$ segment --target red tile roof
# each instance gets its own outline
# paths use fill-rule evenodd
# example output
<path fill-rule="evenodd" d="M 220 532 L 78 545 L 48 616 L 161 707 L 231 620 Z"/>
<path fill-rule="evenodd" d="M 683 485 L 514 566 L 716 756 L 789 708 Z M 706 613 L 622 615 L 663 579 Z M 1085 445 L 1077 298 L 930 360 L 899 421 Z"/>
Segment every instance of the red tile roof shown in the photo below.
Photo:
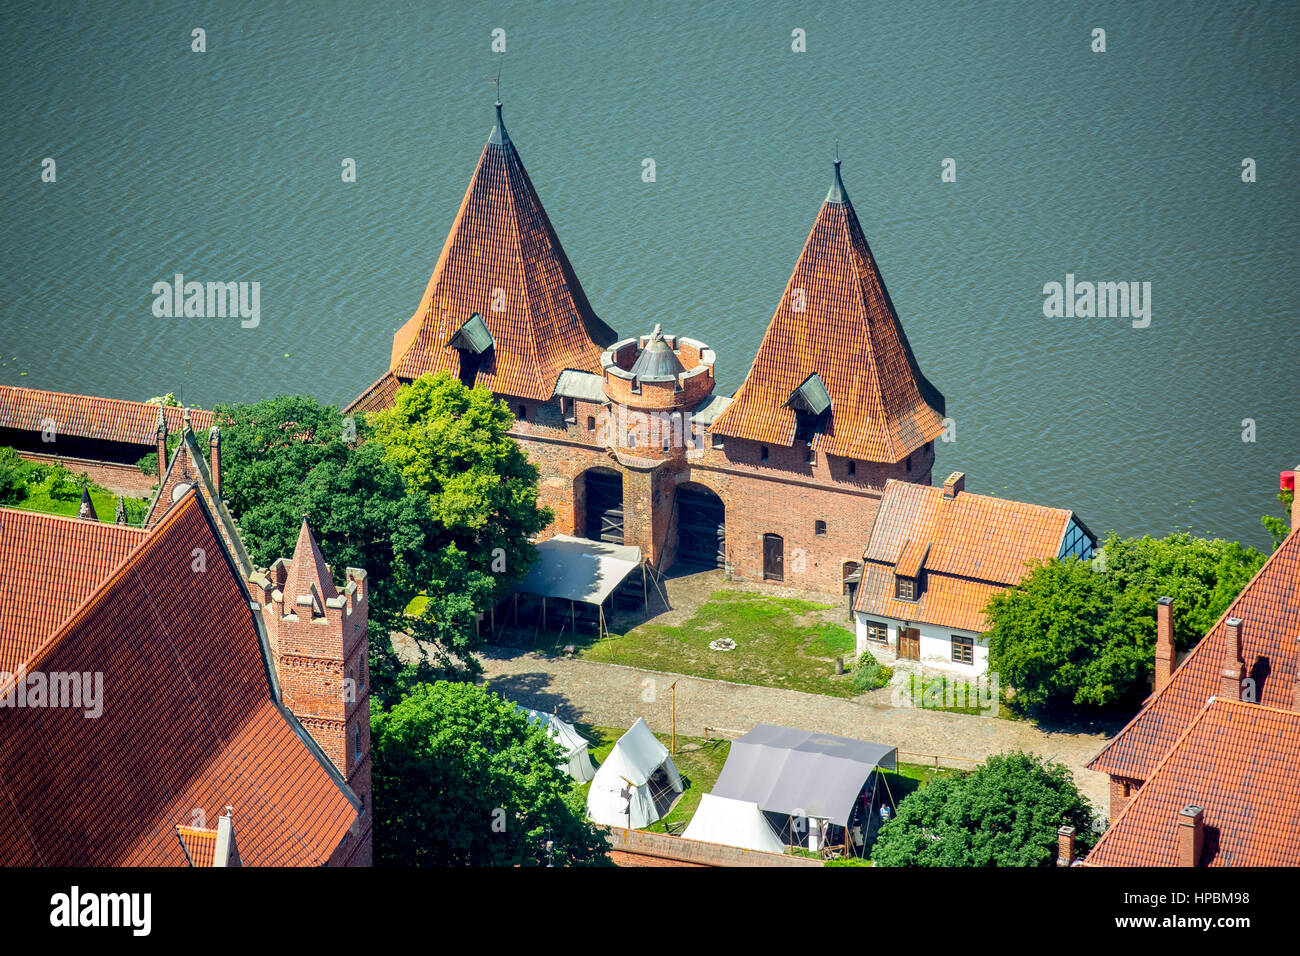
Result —
<path fill-rule="evenodd" d="M 855 609 L 870 614 L 982 632 L 989 626 L 984 611 L 988 599 L 1024 579 L 1030 563 L 1057 557 L 1072 517 L 1071 511 L 964 492 L 945 499 L 942 488 L 889 480 L 870 533 Z M 895 596 L 894 573 L 914 578 L 923 568 L 925 577 L 918 601 L 900 601 Z"/>
<path fill-rule="evenodd" d="M 176 826 L 177 836 L 188 853 L 190 865 L 197 867 L 210 867 L 214 866 L 217 835 L 217 831 L 212 829 L 184 826 Z"/>
<path fill-rule="evenodd" d="M 303 728 L 273 699 L 269 675 L 272 665 L 246 594 L 202 499 L 191 491 L 28 664 L 29 672 L 98 672 L 103 674 L 102 715 L 93 719 L 74 708 L 0 708 L 0 859 L 11 865 L 94 866 L 187 864 L 174 827 L 193 825 L 196 809 L 215 822 L 227 804 L 233 806 L 244 865 L 322 865 L 331 857 L 357 816 L 344 782 Z M 193 569 L 196 550 L 207 556 L 202 573 Z"/>
<path fill-rule="evenodd" d="M 1199 866 L 1300 866 L 1300 787 L 1295 783 L 1300 760 L 1300 712 L 1218 698 L 1202 707 L 1087 857 L 1090 866 L 1178 866 L 1179 812 L 1188 805 L 1202 807 L 1205 836 Z"/>
<path fill-rule="evenodd" d="M 566 369 L 599 373 L 602 351 L 616 336 L 593 312 L 513 144 L 498 125 L 482 154 L 418 309 L 395 336 L 390 370 L 406 382 L 424 373 L 444 369 L 459 373 L 459 352 L 447 344 L 475 312 L 482 317 L 495 343 L 478 374 L 477 383 L 499 394 L 539 400 L 550 399 L 560 372 Z"/>
<path fill-rule="evenodd" d="M 401 385 L 400 381 L 390 372 L 386 372 L 347 406 L 343 410 L 344 414 L 362 413 L 378 411 L 390 407 L 394 404 L 396 391 Z"/>
<path fill-rule="evenodd" d="M 1088 765 L 1092 770 L 1140 781 L 1148 779 L 1157 764 L 1212 696 L 1219 695 L 1228 619 L 1241 618 L 1240 637 L 1245 676 L 1255 678 L 1256 702 L 1268 706 L 1290 708 L 1297 669 L 1296 639 L 1300 631 L 1300 533 L 1292 532 L 1261 568 L 1207 634 L 1178 666 L 1167 685 L 1149 699 L 1140 712 Z"/>
<path fill-rule="evenodd" d="M 0 508 L 0 672 L 14 673 L 145 538 L 144 529 L 8 508 Z"/>
<path fill-rule="evenodd" d="M 710 429 L 716 434 L 790 446 L 794 440 L 797 414 L 787 404 L 794 390 L 816 372 L 831 397 L 830 420 L 813 444 L 830 455 L 896 464 L 943 432 L 944 399 L 920 372 L 851 203 L 841 189 L 837 165 L 835 189 L 822 206 L 749 373 L 730 406 L 720 414 Z"/>
<path fill-rule="evenodd" d="M 147 403 L 0 385 L 0 427 L 40 432 L 46 419 L 53 420 L 57 435 L 155 446 L 159 406 Z M 163 412 L 170 433 L 182 428 L 184 410 L 179 407 L 164 407 Z M 212 423 L 213 412 L 193 409 L 189 412 L 195 429 L 207 429 Z"/>

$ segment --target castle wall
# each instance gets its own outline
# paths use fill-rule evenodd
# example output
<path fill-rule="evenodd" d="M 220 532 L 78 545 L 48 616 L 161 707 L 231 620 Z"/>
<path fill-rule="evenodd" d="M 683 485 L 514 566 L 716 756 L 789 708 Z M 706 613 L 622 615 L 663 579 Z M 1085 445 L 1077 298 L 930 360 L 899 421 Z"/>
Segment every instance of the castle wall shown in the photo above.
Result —
<path fill-rule="evenodd" d="M 601 405 L 576 400 L 566 422 L 558 401 L 529 404 L 529 417 L 511 430 L 538 471 L 542 503 L 555 510 L 555 518 L 542 537 L 558 533 L 583 535 L 585 507 L 581 476 L 588 468 L 599 467 L 619 472 L 623 478 L 625 543 L 639 545 L 650 562 L 667 571 L 678 558 L 674 491 L 686 482 L 702 485 L 720 496 L 726 511 L 726 553 L 734 579 L 763 581 L 764 534 L 779 534 L 784 540 L 784 587 L 840 594 L 846 563 L 860 564 L 886 481 L 890 478 L 930 484 L 934 458 L 932 446 L 913 453 L 910 472 L 905 461 L 892 465 L 858 461 L 849 475 L 849 461 L 816 453 L 809 463 L 806 443 L 798 442 L 792 447 L 769 445 L 765 462 L 761 444 L 728 437 L 719 449 L 707 434 L 701 449 L 663 456 L 661 461 L 637 457 L 638 449 L 619 448 L 619 458 L 601 446 L 605 410 Z M 820 534 L 817 522 L 826 523 Z"/>

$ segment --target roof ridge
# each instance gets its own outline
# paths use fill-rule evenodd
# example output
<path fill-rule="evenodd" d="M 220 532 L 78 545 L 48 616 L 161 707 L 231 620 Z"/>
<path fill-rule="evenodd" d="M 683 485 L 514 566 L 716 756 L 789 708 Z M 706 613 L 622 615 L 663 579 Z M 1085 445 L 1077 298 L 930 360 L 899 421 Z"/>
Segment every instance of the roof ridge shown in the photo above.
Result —
<path fill-rule="evenodd" d="M 118 531 L 125 530 L 131 532 L 147 534 L 149 530 L 140 526 L 130 525 L 118 525 L 111 522 L 98 521 L 93 524 L 73 515 L 67 515 L 22 508 L 6 505 L 0 505 L 0 515 L 6 513 L 35 519 L 68 522 L 90 528 L 100 526 Z"/>
<path fill-rule="evenodd" d="M 1111 820 L 1109 825 L 1092 849 L 1089 855 L 1094 854 L 1103 844 L 1111 833 L 1115 832 L 1117 826 L 1133 809 L 1145 795 L 1152 792 L 1147 786 L 1168 761 L 1175 755 L 1181 743 L 1196 727 L 1217 701 L 1213 696 L 1208 699 L 1195 716 L 1174 740 L 1138 791 L 1136 795 L 1125 804 L 1118 815 Z"/>
<path fill-rule="evenodd" d="M 517 269 L 521 293 L 524 299 L 523 315 L 532 316 L 533 290 L 530 281 L 530 270 L 523 268 L 524 257 L 523 238 L 520 229 L 520 216 L 514 184 L 511 180 L 512 175 L 511 158 L 523 171 L 522 162 L 512 142 L 507 138 L 502 147 L 504 154 L 503 165 L 507 188 L 507 200 L 510 211 L 509 220 L 509 233 L 513 238 L 514 249 L 517 254 L 511 264 Z M 541 391 L 553 390 L 554 380 L 548 383 L 542 379 L 542 358 L 538 345 L 538 330 L 534 324 L 532 330 L 533 334 L 526 337 L 532 361 L 529 367 L 531 373 Z M 547 246 L 552 258 L 556 258 L 555 249 L 551 246 L 548 235 Z M 538 201 L 539 212 L 545 216 Z"/>

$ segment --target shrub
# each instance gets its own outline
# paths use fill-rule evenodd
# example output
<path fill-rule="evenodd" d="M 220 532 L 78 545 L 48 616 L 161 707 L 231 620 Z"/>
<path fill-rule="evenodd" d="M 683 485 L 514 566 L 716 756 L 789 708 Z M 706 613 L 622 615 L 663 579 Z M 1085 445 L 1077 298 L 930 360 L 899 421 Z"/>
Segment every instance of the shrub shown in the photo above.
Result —
<path fill-rule="evenodd" d="M 880 688 L 888 685 L 892 677 L 892 670 L 880 664 L 869 651 L 865 651 L 856 659 L 852 672 L 852 685 L 858 692 L 864 692 Z"/>
<path fill-rule="evenodd" d="M 39 467 L 22 459 L 13 448 L 0 448 L 0 504 L 17 504 L 27 496 L 26 486 L 39 471 Z"/>

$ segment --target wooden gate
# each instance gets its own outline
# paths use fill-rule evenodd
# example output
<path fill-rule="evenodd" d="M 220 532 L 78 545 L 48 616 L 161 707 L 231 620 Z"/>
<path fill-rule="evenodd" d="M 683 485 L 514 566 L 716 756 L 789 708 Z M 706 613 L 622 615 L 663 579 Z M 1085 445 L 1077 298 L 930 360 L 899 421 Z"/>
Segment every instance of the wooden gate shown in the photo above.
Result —
<path fill-rule="evenodd" d="M 678 535 L 677 561 L 686 565 L 709 568 L 723 568 L 726 563 L 725 532 L 725 509 L 720 497 L 703 487 L 682 486 L 676 490 Z"/>
<path fill-rule="evenodd" d="M 585 507 L 584 536 L 590 539 L 624 545 L 624 522 L 622 476 L 615 472 L 589 470 L 585 475 Z"/>

